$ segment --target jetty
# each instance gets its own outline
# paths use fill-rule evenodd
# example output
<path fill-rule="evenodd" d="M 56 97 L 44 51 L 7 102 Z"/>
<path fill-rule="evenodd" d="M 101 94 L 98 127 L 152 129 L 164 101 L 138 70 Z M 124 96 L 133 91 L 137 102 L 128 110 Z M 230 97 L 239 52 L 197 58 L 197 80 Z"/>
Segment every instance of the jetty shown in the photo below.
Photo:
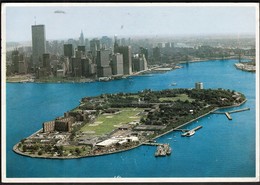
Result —
<path fill-rule="evenodd" d="M 250 110 L 250 108 L 245 108 L 241 109 L 230 111 L 227 113 L 235 113 L 245 111 Z"/>
<path fill-rule="evenodd" d="M 202 126 L 197 126 L 197 127 L 183 133 L 182 136 L 188 136 L 188 137 L 193 135 L 196 133 L 194 132 L 202 128 Z"/>
<path fill-rule="evenodd" d="M 159 146 L 164 145 L 162 143 L 150 142 L 146 142 L 148 143 L 143 143 L 143 145 L 152 146 Z"/>
<path fill-rule="evenodd" d="M 232 118 L 230 114 L 228 113 L 230 112 L 225 112 L 226 117 L 230 120 L 232 120 Z"/>
<path fill-rule="evenodd" d="M 171 154 L 171 150 L 172 150 L 169 144 L 163 143 L 165 144 L 161 143 L 151 142 L 146 142 L 148 143 L 143 143 L 143 145 L 153 146 L 157 146 L 157 147 L 156 151 L 154 155 L 156 156 L 154 157 L 162 156 L 166 156 Z"/>
<path fill-rule="evenodd" d="M 216 111 L 218 112 L 212 112 L 212 114 L 225 114 L 228 119 L 231 120 L 232 120 L 232 118 L 230 114 L 232 113 L 236 113 L 244 111 L 250 110 L 250 108 L 242 108 L 244 109 L 232 110 L 234 111 L 220 112 Z"/>

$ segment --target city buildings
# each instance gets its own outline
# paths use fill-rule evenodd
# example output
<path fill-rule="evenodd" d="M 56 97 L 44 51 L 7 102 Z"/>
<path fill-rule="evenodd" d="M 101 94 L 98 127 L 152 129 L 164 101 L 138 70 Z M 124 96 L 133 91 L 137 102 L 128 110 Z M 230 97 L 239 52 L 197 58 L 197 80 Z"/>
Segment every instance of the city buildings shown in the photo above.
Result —
<path fill-rule="evenodd" d="M 14 50 L 13 52 L 12 50 L 12 59 L 11 72 L 14 73 L 23 74 L 27 74 L 28 68 L 28 63 L 25 59 L 24 55 L 19 52 L 18 50 Z"/>
<path fill-rule="evenodd" d="M 33 64 L 36 66 L 41 66 L 42 64 L 42 56 L 46 51 L 46 45 L 45 30 L 45 26 L 43 25 L 32 25 L 32 56 Z"/>

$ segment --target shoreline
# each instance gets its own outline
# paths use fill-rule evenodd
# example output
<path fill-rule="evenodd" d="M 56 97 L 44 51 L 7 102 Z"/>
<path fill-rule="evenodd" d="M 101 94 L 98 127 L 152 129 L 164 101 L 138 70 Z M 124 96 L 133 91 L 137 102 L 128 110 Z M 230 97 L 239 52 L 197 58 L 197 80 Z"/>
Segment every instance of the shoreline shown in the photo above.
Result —
<path fill-rule="evenodd" d="M 13 146 L 13 151 L 18 154 L 24 156 L 33 158 L 50 159 L 62 159 L 60 160 L 69 159 L 74 159 L 90 157 L 96 157 L 100 156 L 113 154 L 128 151 L 134 149 L 140 146 L 145 145 L 143 144 L 149 140 L 147 140 L 135 146 L 121 150 L 116 151 L 112 152 L 104 153 L 93 155 L 78 156 L 74 156 L 68 157 L 70 156 L 59 157 L 55 156 L 53 157 L 41 156 L 33 154 L 26 154 L 22 152 L 18 149 L 19 142 Z M 179 126 L 175 127 L 175 128 L 168 131 L 152 138 L 152 140 L 158 139 L 159 138 L 165 135 L 191 123 L 216 111 L 222 109 L 237 107 L 238 107 L 244 104 L 247 100 L 246 98 L 244 101 L 238 104 L 233 105 L 229 106 L 221 107 L 217 107 L 202 115 L 201 115 L 198 117 L 184 123 Z M 31 136 L 41 131 L 43 129 L 40 129 L 31 135 Z"/>
<path fill-rule="evenodd" d="M 48 81 L 43 80 L 35 81 L 30 78 L 20 80 L 16 80 L 12 81 L 13 80 L 7 80 L 8 77 L 6 77 L 6 83 L 47 83 L 55 83 L 53 84 L 62 83 L 60 84 L 67 83 L 84 83 L 101 82 L 105 82 L 115 80 L 122 79 L 134 76 L 140 76 L 145 75 L 148 73 L 146 72 L 153 73 L 153 71 L 151 70 L 162 67 L 164 66 L 160 65 L 156 66 L 158 67 L 152 67 L 146 70 L 142 71 L 136 72 L 130 75 L 124 75 L 120 78 L 116 78 L 107 80 L 100 80 L 97 78 L 91 78 L 69 79 L 65 79 L 63 82 L 63 79 L 59 79 L 51 81 L 52 80 Z M 180 64 L 191 63 L 201 62 L 205 62 L 213 60 L 220 60 L 235 59 L 239 57 L 234 56 L 232 57 L 220 58 L 216 58 L 208 59 L 210 58 L 204 59 L 195 59 L 188 61 L 180 61 L 176 63 L 176 65 Z M 27 74 L 25 75 L 16 75 L 19 76 L 26 77 L 31 76 L 35 76 L 31 74 Z M 172 70 L 179 69 L 177 68 L 173 68 Z M 157 73 L 155 70 L 154 73 Z M 108 76 L 107 78 L 109 78 Z"/>

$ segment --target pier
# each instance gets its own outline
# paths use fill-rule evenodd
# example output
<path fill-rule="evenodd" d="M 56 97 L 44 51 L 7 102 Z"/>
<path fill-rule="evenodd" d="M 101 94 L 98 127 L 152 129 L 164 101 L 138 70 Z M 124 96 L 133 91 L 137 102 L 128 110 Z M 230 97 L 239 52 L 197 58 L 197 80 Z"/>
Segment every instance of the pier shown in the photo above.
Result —
<path fill-rule="evenodd" d="M 165 144 L 153 142 L 146 142 L 148 143 L 143 143 L 143 145 L 153 146 L 157 146 L 155 154 L 154 153 L 155 157 L 157 157 L 164 156 L 172 154 L 171 153 L 171 149 L 170 145 L 165 143 Z"/>
<path fill-rule="evenodd" d="M 195 130 L 196 131 L 202 128 L 202 126 L 197 126 L 197 127 L 183 133 L 182 136 L 191 136 L 195 134 Z"/>
<path fill-rule="evenodd" d="M 250 110 L 250 108 L 245 108 L 241 109 L 230 111 L 227 113 L 235 113 L 245 111 Z"/>
<path fill-rule="evenodd" d="M 226 117 L 230 120 L 232 120 L 232 118 L 230 114 L 228 113 L 230 112 L 225 112 Z"/>
<path fill-rule="evenodd" d="M 244 111 L 250 110 L 250 108 L 242 108 L 244 109 L 240 109 L 226 112 L 212 112 L 212 114 L 225 114 L 228 119 L 231 120 L 232 120 L 232 118 L 230 114 L 232 113 L 236 113 Z"/>
<path fill-rule="evenodd" d="M 186 132 L 190 130 L 186 129 L 175 129 L 172 131 L 177 131 Z"/>
<path fill-rule="evenodd" d="M 152 146 L 159 146 L 164 145 L 162 143 L 148 142 L 147 143 L 143 143 L 143 145 Z"/>

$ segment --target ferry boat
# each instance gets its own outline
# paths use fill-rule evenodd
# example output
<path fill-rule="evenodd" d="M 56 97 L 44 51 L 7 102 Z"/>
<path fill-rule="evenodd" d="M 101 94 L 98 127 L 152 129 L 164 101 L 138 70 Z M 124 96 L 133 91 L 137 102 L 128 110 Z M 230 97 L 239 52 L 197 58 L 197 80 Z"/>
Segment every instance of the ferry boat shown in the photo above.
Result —
<path fill-rule="evenodd" d="M 165 144 L 157 146 L 157 149 L 155 153 L 155 157 L 164 156 L 172 154 L 171 153 L 171 149 L 169 145 L 170 144 Z"/>
<path fill-rule="evenodd" d="M 186 136 L 189 137 L 195 134 L 195 131 L 194 130 L 190 130 L 190 131 L 183 133 L 182 136 Z"/>
<path fill-rule="evenodd" d="M 165 152 L 163 147 L 159 145 L 158 147 L 157 145 L 157 151 L 155 153 L 155 157 L 164 156 L 166 156 L 166 152 Z"/>

